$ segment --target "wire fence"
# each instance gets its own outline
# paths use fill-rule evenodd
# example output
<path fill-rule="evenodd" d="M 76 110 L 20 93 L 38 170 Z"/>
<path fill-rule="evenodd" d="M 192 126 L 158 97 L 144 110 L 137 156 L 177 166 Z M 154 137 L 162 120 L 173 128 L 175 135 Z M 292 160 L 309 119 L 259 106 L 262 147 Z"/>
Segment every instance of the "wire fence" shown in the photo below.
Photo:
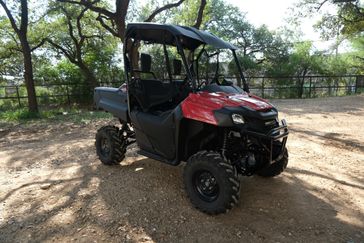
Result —
<path fill-rule="evenodd" d="M 259 77 L 246 77 L 249 84 L 251 93 L 268 99 L 277 98 L 309 98 L 333 96 L 341 96 L 364 92 L 364 76 L 358 75 L 345 75 L 341 76 L 310 76 L 302 77 L 298 76 L 292 77 L 269 77 L 265 76 Z M 43 84 L 35 84 L 38 103 L 42 106 L 55 107 L 59 106 L 92 105 L 93 90 L 87 84 L 77 83 L 51 83 L 43 82 Z M 13 107 L 23 107 L 27 106 L 27 94 L 25 84 L 19 85 L 0 85 L 0 108 Z M 107 82 L 99 83 L 99 86 L 104 86 L 119 87 L 123 82 Z M 237 77 L 224 77 L 234 83 L 239 83 Z"/>
<path fill-rule="evenodd" d="M 363 92 L 364 82 L 364 76 L 358 75 L 327 76 L 313 75 L 302 77 L 303 76 L 283 77 L 248 77 L 247 80 L 249 84 L 251 92 L 264 98 L 314 98 L 318 97 L 341 96 L 354 94 Z"/>

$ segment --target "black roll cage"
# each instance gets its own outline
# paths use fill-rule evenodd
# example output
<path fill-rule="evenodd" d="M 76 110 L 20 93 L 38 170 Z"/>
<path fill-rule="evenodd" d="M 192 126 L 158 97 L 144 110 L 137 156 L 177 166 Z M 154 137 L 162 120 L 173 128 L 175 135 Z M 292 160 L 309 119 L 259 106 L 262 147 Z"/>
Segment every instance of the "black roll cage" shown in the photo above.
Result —
<path fill-rule="evenodd" d="M 249 93 L 249 87 L 247 83 L 239 60 L 236 53 L 236 48 L 232 45 L 207 32 L 203 32 L 191 27 L 186 27 L 170 25 L 166 25 L 139 23 L 141 24 L 129 24 L 126 31 L 123 50 L 124 56 L 125 73 L 128 86 L 129 84 L 129 72 L 133 72 L 132 68 L 131 68 L 133 60 L 129 60 L 128 55 L 128 46 L 129 40 L 133 40 L 131 48 L 134 48 L 135 43 L 138 41 L 147 41 L 149 42 L 163 45 L 163 49 L 164 53 L 170 82 L 172 81 L 171 69 L 168 54 L 166 47 L 168 45 L 175 46 L 179 55 L 181 56 L 182 61 L 187 77 L 191 83 L 193 92 L 197 92 L 198 67 L 197 62 L 205 51 L 208 57 L 220 54 L 219 53 L 219 49 L 230 49 L 233 54 L 235 62 L 238 68 L 239 74 L 243 83 L 243 90 Z M 193 37 L 186 35 L 179 34 L 174 33 L 183 29 L 190 31 L 198 36 L 194 38 L 200 38 L 200 44 L 196 45 L 192 48 L 188 48 L 185 44 L 185 49 L 182 43 L 187 41 L 181 37 L 187 37 L 187 40 Z M 159 36 L 158 40 L 152 40 L 138 36 L 135 30 L 148 29 L 149 26 L 153 30 L 163 33 L 163 40 Z M 192 54 L 192 60 L 191 65 L 193 66 L 196 62 L 196 73 L 189 67 L 186 56 L 183 49 L 191 50 Z M 205 48 L 206 45 L 215 47 L 218 51 L 210 55 L 209 56 Z M 194 60 L 195 51 L 201 44 L 203 47 Z M 167 34 L 171 34 L 173 39 L 167 43 Z M 203 42 L 204 38 L 212 38 L 211 43 Z M 218 64 L 214 75 L 217 75 L 219 66 Z M 156 30 L 152 28 L 156 26 Z"/>

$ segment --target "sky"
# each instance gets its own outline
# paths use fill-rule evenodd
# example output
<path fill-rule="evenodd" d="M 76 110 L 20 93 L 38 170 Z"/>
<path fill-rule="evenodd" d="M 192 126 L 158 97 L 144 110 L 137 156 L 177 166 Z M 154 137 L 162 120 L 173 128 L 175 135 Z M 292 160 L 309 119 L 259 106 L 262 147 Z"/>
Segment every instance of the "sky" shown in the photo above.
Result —
<path fill-rule="evenodd" d="M 293 6 L 294 3 L 298 1 L 294 0 L 225 0 L 228 2 L 240 8 L 241 11 L 247 13 L 247 17 L 253 24 L 258 25 L 266 24 L 271 29 L 275 29 L 283 25 L 284 25 L 284 17 L 289 13 L 288 8 Z"/>
<path fill-rule="evenodd" d="M 263 24 L 267 25 L 270 30 L 275 30 L 282 26 L 287 24 L 285 20 L 291 13 L 292 10 L 288 9 L 293 7 L 299 0 L 225 0 L 228 2 L 238 7 L 241 11 L 246 13 L 246 16 L 249 21 L 256 26 L 259 26 Z M 319 14 L 315 18 L 307 19 L 302 22 L 301 29 L 303 33 L 302 40 L 310 40 L 314 41 L 314 46 L 319 49 L 327 48 L 328 43 L 320 40 L 320 35 L 312 26 L 316 23 L 320 16 Z M 335 9 L 329 6 L 323 6 L 326 7 L 325 11 L 335 11 Z"/>

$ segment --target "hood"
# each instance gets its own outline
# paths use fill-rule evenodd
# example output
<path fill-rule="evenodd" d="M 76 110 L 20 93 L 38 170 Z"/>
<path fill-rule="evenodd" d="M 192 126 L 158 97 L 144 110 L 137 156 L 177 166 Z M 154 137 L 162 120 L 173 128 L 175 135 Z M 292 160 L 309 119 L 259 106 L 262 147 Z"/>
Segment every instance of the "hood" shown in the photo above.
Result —
<path fill-rule="evenodd" d="M 182 112 L 184 117 L 187 118 L 207 123 L 215 125 L 220 124 L 215 115 L 216 111 L 226 108 L 237 107 L 235 108 L 243 107 L 248 110 L 252 113 L 258 115 L 266 113 L 265 111 L 269 111 L 270 114 L 273 106 L 263 99 L 256 96 L 245 93 L 236 93 L 214 92 L 201 91 L 196 93 L 190 93 L 188 97 L 181 103 Z M 228 120 L 229 121 L 231 120 L 230 116 L 226 116 Z M 262 111 L 264 112 L 254 112 L 256 111 Z M 274 117 L 276 114 L 274 111 Z"/>
<path fill-rule="evenodd" d="M 204 102 L 207 106 L 206 102 L 211 103 L 216 103 L 212 106 L 225 107 L 237 107 L 242 106 L 252 110 L 261 111 L 268 110 L 274 107 L 270 103 L 262 98 L 246 93 L 238 94 L 229 94 L 222 92 L 216 92 L 212 93 L 206 92 L 198 92 L 197 94 L 196 101 L 198 101 L 200 97 L 200 102 Z"/>

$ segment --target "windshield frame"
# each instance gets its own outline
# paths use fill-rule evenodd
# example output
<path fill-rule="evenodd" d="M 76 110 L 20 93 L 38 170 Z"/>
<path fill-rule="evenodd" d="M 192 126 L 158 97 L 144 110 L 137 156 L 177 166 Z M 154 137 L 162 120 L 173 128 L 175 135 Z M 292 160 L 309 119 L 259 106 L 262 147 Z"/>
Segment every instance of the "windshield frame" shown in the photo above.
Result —
<path fill-rule="evenodd" d="M 217 78 L 219 75 L 219 70 L 220 66 L 219 59 L 219 55 L 221 50 L 229 50 L 232 52 L 235 64 L 237 67 L 240 77 L 242 81 L 243 85 L 242 89 L 246 92 L 250 93 L 249 87 L 246 81 L 241 64 L 236 53 L 236 49 L 214 49 L 217 51 L 210 54 L 207 52 L 206 47 L 211 46 L 204 44 L 202 48 L 198 53 L 195 59 L 194 57 L 192 61 L 192 67 L 193 74 L 195 77 L 196 82 L 200 82 L 199 69 L 199 63 L 200 59 L 204 53 L 208 58 L 214 57 L 212 56 L 217 56 L 217 58 L 215 74 L 214 78 Z"/>

